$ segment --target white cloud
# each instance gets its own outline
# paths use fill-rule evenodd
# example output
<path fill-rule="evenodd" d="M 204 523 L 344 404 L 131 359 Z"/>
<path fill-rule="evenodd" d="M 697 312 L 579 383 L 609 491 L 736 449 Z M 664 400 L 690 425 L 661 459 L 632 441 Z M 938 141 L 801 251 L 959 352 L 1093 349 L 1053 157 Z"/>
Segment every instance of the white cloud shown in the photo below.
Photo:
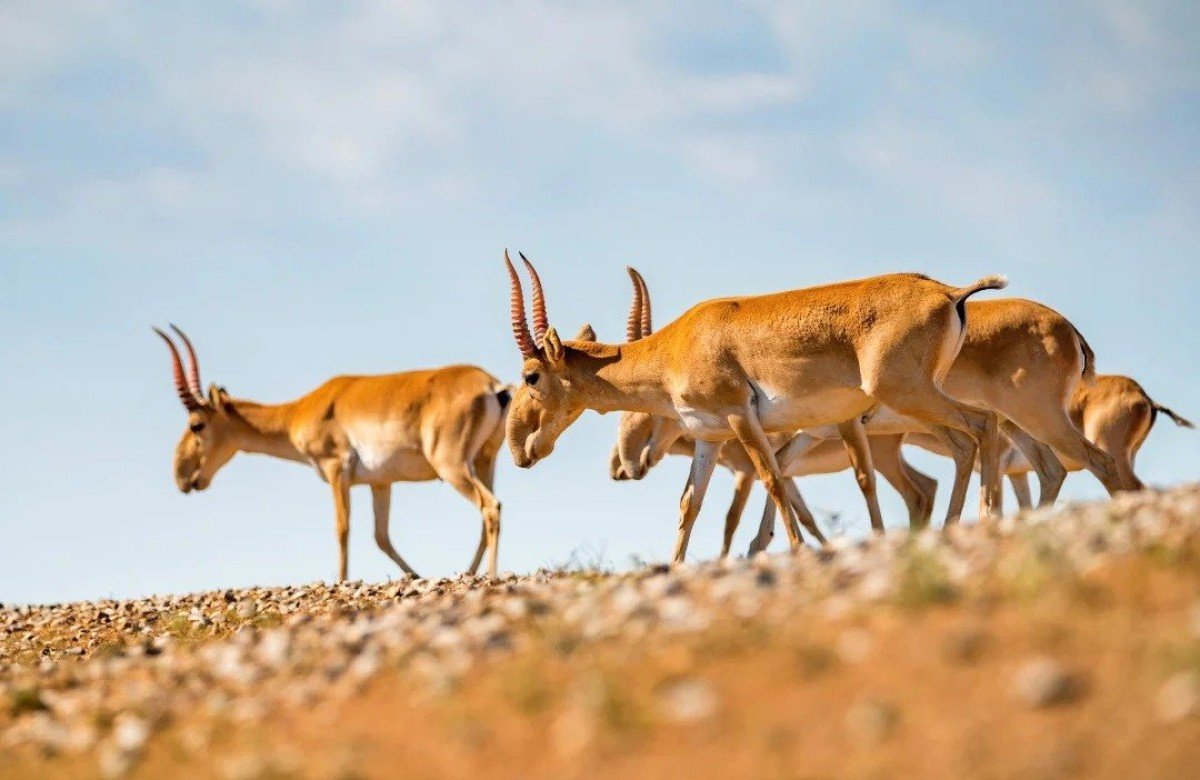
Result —
<path fill-rule="evenodd" d="M 1028 140 L 976 143 L 965 137 L 981 126 L 1086 126 L 1098 113 L 1134 117 L 1177 86 L 1188 55 L 1161 8 L 1106 1 L 1088 13 L 1113 46 L 1099 46 L 1085 36 L 1053 43 L 1044 94 L 1040 83 L 1007 105 L 961 101 L 978 71 L 1004 67 L 1014 42 L 970 26 L 884 2 L 751 3 L 779 50 L 758 60 L 773 64 L 700 71 L 680 66 L 663 54 L 679 30 L 697 22 L 686 6 L 589 3 L 566 5 L 540 0 L 454 5 L 429 0 L 327 6 L 262 0 L 250 22 L 191 10 L 182 20 L 112 4 L 80 2 L 63 12 L 38 1 L 0 6 L 0 94 L 21 111 L 39 106 L 42 78 L 87 52 L 106 55 L 137 72 L 136 116 L 123 119 L 199 151 L 185 164 L 151 159 L 140 170 L 81 174 L 44 202 L 62 203 L 61 220 L 87 219 L 87 209 L 122 211 L 185 209 L 217 219 L 236 219 L 235 202 L 260 213 L 273 187 L 306 188 L 349 212 L 377 213 L 425 198 L 458 206 L 487 195 L 516 168 L 549 170 L 578 160 L 580 137 L 618 156 L 628 149 L 654 153 L 694 175 L 729 184 L 764 184 L 799 202 L 815 187 L 839 187 L 845 165 L 888 193 L 914 191 L 929 202 L 978 224 L 999 225 L 1062 207 L 1052 178 L 1040 174 Z M 930 80 L 948 75 L 955 82 L 936 96 L 952 127 L 930 121 Z M 854 62 L 860 41 L 879 39 L 885 62 Z M 0 156 L 0 180 L 30 168 Z M 793 110 L 815 96 L 820 102 L 802 116 Z M 822 185 L 796 172 L 822 174 Z"/>

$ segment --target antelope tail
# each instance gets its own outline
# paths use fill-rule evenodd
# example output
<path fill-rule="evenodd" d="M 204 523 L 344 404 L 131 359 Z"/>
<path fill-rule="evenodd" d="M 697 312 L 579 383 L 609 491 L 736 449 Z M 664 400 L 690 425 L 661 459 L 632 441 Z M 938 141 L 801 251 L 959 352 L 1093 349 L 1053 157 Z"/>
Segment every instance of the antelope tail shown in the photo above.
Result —
<path fill-rule="evenodd" d="M 1089 344 L 1077 328 L 1072 326 L 1079 344 L 1084 360 L 1083 370 L 1081 375 L 1084 382 L 1090 385 L 1095 378 L 1095 354 Z"/>
<path fill-rule="evenodd" d="M 501 383 L 497 383 L 493 390 L 503 412 L 506 410 L 512 398 L 514 387 Z"/>
<path fill-rule="evenodd" d="M 1178 426 L 1191 429 L 1196 427 L 1191 421 L 1179 415 L 1172 410 L 1166 407 L 1151 401 L 1153 407 L 1155 411 L 1166 415 Z"/>
<path fill-rule="evenodd" d="M 957 305 L 972 295 L 981 291 L 991 289 L 1002 289 L 1007 286 L 1008 282 L 1007 278 L 1002 275 L 991 275 L 981 279 L 972 285 L 951 290 L 950 295 Z"/>

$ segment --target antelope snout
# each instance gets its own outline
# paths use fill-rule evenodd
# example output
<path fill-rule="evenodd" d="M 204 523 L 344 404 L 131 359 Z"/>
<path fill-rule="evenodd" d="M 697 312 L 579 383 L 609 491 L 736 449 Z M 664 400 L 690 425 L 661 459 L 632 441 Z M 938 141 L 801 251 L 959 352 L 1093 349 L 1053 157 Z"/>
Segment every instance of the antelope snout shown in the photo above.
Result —
<path fill-rule="evenodd" d="M 204 481 L 200 474 L 195 474 L 188 477 L 176 479 L 177 486 L 181 493 L 187 494 L 194 491 L 202 491 L 208 486 L 208 482 Z"/>
<path fill-rule="evenodd" d="M 521 451 L 513 451 L 513 458 L 514 462 L 519 468 L 526 469 L 530 468 L 540 459 L 528 450 Z"/>

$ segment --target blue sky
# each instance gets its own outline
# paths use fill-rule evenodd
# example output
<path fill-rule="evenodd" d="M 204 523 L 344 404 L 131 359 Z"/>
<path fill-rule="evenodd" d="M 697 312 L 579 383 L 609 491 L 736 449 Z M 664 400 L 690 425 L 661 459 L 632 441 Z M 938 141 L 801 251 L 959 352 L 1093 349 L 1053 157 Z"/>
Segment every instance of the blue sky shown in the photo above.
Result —
<path fill-rule="evenodd" d="M 958 285 L 996 271 L 1010 275 L 1010 294 L 1045 301 L 1073 319 L 1095 348 L 1102 371 L 1136 376 L 1161 403 L 1200 417 L 1196 254 L 1200 236 L 1200 7 L 1196 3 L 602 3 L 248 3 L 5 2 L 0 8 L 0 426 L 1 602 L 40 601 L 331 578 L 336 556 L 329 491 L 308 469 L 254 457 L 236 458 L 205 494 L 181 496 L 171 483 L 170 454 L 184 422 L 152 324 L 181 323 L 199 344 L 206 377 L 257 401 L 289 400 L 329 377 L 472 361 L 511 381 L 520 366 L 507 326 L 502 247 L 520 248 L 540 264 L 552 321 L 568 333 L 587 320 L 604 336 L 619 338 L 630 293 L 623 265 L 636 264 L 650 281 L 659 323 L 704 297 L 772 291 L 897 270 L 918 270 Z M 588 414 L 564 437 L 553 457 L 524 473 L 502 459 L 496 487 L 504 506 L 500 567 L 522 570 L 566 560 L 576 548 L 623 565 L 631 554 L 658 560 L 668 556 L 687 464 L 675 458 L 639 484 L 610 483 L 605 470 L 616 419 Z M 478 514 L 444 484 L 397 485 L 393 501 L 393 540 L 422 574 L 451 573 L 466 564 L 478 537 Z M 1162 485 L 1196 478 L 1200 436 L 1160 422 L 1138 461 L 1143 479 Z M 837 512 L 853 533 L 865 528 L 865 511 L 849 473 L 803 481 L 811 506 Z M 350 575 L 378 579 L 398 573 L 371 541 L 369 498 L 355 494 Z M 731 480 L 717 476 L 692 543 L 695 557 L 715 555 Z M 1064 494 L 1078 498 L 1103 494 L 1091 476 L 1072 475 Z M 941 514 L 950 463 L 915 454 L 913 462 L 942 479 Z M 735 546 L 744 550 L 762 498 L 757 492 Z M 888 524 L 905 522 L 900 501 L 884 487 Z"/>

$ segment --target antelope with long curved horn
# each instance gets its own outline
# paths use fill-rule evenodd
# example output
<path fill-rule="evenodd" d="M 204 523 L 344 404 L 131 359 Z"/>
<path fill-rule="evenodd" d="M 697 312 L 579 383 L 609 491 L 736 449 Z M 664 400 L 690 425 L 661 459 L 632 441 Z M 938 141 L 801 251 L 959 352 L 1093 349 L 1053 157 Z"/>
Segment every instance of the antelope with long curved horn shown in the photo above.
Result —
<path fill-rule="evenodd" d="M 170 350 L 174 386 L 187 413 L 188 425 L 174 452 L 175 483 L 183 493 L 207 489 L 218 471 L 239 452 L 264 454 L 313 466 L 332 489 L 339 549 L 338 579 L 348 577 L 349 487 L 365 483 L 372 489 L 376 545 L 409 576 L 417 575 L 393 547 L 389 533 L 391 485 L 396 482 L 441 480 L 448 483 L 478 508 L 482 516 L 482 535 L 467 571 L 473 575 L 487 552 L 489 576 L 496 577 L 501 506 L 492 493 L 495 459 L 503 439 L 504 420 L 511 393 L 507 387 L 479 367 L 463 365 L 375 376 L 342 376 L 330 380 L 293 402 L 265 404 L 230 397 L 225 389 L 211 384 L 206 395 L 201 389 L 199 362 L 188 336 L 172 325 L 189 354 L 189 370 L 185 373 L 178 348 L 167 334 L 155 328 Z"/>
<path fill-rule="evenodd" d="M 968 287 L 954 288 L 917 274 L 896 274 L 769 295 L 714 299 L 696 305 L 670 324 L 644 338 L 618 345 L 579 340 L 563 341 L 547 321 L 544 305 L 533 314 L 548 327 L 535 347 L 523 318 L 515 326 L 524 382 L 515 395 L 507 426 L 507 440 L 516 465 L 527 468 L 552 453 L 557 438 L 585 411 L 637 411 L 678 419 L 696 443 L 691 472 L 681 502 L 681 514 L 674 559 L 681 560 L 722 444 L 734 438 L 743 446 L 783 519 L 793 550 L 801 544 L 783 478 L 767 435 L 823 424 L 853 425 L 880 401 L 922 420 L 955 451 L 956 473 L 948 519 L 958 518 L 980 441 L 994 434 L 994 420 L 985 412 L 951 399 L 938 386 L 961 346 L 965 323 L 963 303 L 972 294 L 1005 286 L 1001 277 L 987 277 Z M 849 442 L 865 473 L 873 476 L 865 434 Z M 514 315 L 523 308 L 519 278 L 506 255 Z M 540 295 L 541 280 L 531 274 L 536 293 Z"/>
<path fill-rule="evenodd" d="M 638 412 L 623 412 L 619 420 L 617 441 L 610 457 L 610 474 L 614 480 L 639 479 L 666 454 L 693 455 L 695 444 L 677 420 Z M 871 463 L 901 495 L 909 511 L 911 526 L 928 524 L 938 482 L 916 469 L 904 459 L 901 448 L 904 435 L 883 435 L 869 437 Z M 735 492 L 725 520 L 721 557 L 727 556 L 755 478 L 753 466 L 744 448 L 731 441 L 722 448 L 718 462 L 735 475 Z M 846 443 L 840 439 L 820 441 L 801 458 L 793 459 L 783 470 L 788 478 L 840 472 L 855 467 Z M 634 291 L 627 323 L 627 341 L 634 341 L 651 334 L 651 297 L 645 279 L 636 269 L 628 268 Z M 798 515 L 801 525 L 821 543 L 826 541 L 794 483 L 787 485 L 793 509 Z M 785 434 L 771 434 L 768 438 L 777 450 L 792 438 Z"/>

